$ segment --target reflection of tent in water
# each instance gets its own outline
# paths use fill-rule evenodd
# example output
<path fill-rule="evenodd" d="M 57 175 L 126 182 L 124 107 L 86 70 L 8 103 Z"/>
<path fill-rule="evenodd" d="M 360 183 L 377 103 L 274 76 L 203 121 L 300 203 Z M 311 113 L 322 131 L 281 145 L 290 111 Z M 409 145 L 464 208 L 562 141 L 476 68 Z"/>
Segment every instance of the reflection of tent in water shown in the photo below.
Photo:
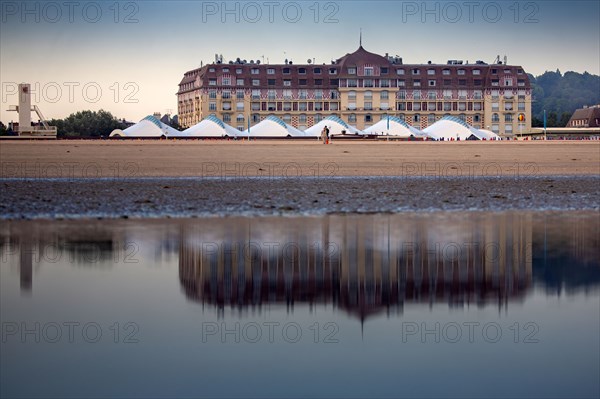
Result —
<path fill-rule="evenodd" d="M 387 135 L 402 138 L 425 138 L 428 136 L 420 130 L 408 125 L 405 121 L 395 116 L 391 116 L 387 117 L 383 117 L 379 122 L 364 130 L 365 134 L 376 135 Z"/>
<path fill-rule="evenodd" d="M 168 137 L 179 134 L 180 132 L 158 120 L 155 116 L 149 115 L 144 118 L 139 122 L 123 130 L 120 129 L 116 129 L 111 132 L 110 137 L 137 137 L 141 138 L 146 137 L 153 137 L 157 138 L 164 137 Z"/>

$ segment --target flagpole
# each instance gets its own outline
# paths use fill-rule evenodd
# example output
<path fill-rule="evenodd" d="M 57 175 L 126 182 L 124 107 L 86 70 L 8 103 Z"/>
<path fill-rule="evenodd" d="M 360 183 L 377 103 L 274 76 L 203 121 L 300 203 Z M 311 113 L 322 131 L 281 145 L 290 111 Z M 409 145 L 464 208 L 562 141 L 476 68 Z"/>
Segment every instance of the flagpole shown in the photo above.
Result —
<path fill-rule="evenodd" d="M 546 111 L 545 109 L 544 111 L 544 115 L 543 113 L 544 117 L 543 119 L 544 127 L 544 139 L 547 140 L 547 134 L 546 130 L 547 126 Z"/>

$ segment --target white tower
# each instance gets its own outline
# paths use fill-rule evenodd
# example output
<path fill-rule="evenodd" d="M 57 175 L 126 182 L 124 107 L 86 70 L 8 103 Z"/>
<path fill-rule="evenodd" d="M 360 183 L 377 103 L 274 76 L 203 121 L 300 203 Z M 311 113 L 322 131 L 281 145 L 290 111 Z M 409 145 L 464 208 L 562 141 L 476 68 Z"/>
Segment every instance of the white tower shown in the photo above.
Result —
<path fill-rule="evenodd" d="M 17 110 L 19 117 L 19 131 L 27 131 L 31 130 L 31 101 L 30 84 L 26 83 L 18 84 L 19 94 L 19 101 Z"/>

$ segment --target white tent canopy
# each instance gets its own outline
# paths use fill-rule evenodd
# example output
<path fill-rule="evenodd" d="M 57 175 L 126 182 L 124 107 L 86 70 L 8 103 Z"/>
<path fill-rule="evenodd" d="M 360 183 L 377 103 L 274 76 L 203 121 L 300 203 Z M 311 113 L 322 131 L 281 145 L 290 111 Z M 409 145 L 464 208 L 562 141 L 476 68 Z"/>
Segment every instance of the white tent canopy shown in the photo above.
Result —
<path fill-rule="evenodd" d="M 476 129 L 457 117 L 450 116 L 446 116 L 441 119 L 422 131 L 434 139 L 439 140 L 471 140 L 475 139 L 480 140 L 493 140 L 498 139 L 498 136 L 491 132 L 486 132 Z"/>
<path fill-rule="evenodd" d="M 349 125 L 337 116 L 331 115 L 309 128 L 304 131 L 306 136 L 315 137 L 320 137 L 322 131 L 325 126 L 329 127 L 330 135 L 361 135 L 364 133 L 354 127 Z"/>
<path fill-rule="evenodd" d="M 264 120 L 240 133 L 240 136 L 247 137 L 305 137 L 305 133 L 302 131 L 286 123 L 276 116 L 270 115 Z"/>
<path fill-rule="evenodd" d="M 181 132 L 176 136 L 171 136 L 174 137 L 236 137 L 240 135 L 240 131 L 233 127 L 225 123 L 220 119 L 214 115 L 209 115 L 197 124 Z"/>
<path fill-rule="evenodd" d="M 163 123 L 155 117 L 151 115 L 144 118 L 139 122 L 123 130 L 119 129 L 116 129 L 111 132 L 110 137 L 164 137 L 162 136 L 168 137 L 179 134 L 180 132 L 173 128 Z"/>
<path fill-rule="evenodd" d="M 395 116 L 388 116 L 390 117 L 385 117 L 375 124 L 364 130 L 365 133 L 371 135 L 387 135 L 406 138 L 412 137 L 426 137 L 426 134 L 421 131 L 420 130 L 408 125 L 405 121 Z"/>

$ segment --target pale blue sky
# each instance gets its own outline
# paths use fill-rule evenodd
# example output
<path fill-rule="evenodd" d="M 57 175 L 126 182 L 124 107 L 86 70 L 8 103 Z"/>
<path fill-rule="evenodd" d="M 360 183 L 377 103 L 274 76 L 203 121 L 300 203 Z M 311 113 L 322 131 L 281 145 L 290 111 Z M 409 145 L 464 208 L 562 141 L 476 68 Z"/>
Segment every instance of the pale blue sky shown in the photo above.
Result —
<path fill-rule="evenodd" d="M 6 123 L 17 116 L 6 111 L 9 105 L 16 104 L 15 84 L 28 81 L 39 94 L 35 99 L 47 118 L 62 118 L 77 110 L 105 108 L 117 116 L 136 121 L 153 112 L 175 111 L 177 85 L 184 72 L 214 60 L 215 53 L 223 54 L 224 59 L 267 59 L 272 63 L 282 63 L 286 57 L 300 64 L 313 57 L 319 63 L 326 63 L 358 48 L 359 28 L 363 30 L 363 45 L 368 51 L 402 56 L 405 63 L 444 63 L 449 59 L 493 61 L 496 55 L 507 56 L 509 63 L 523 66 L 526 71 L 535 75 L 552 70 L 600 73 L 600 7 L 598 1 L 459 1 L 455 2 L 367 1 L 240 1 L 146 1 L 98 2 L 76 1 L 67 6 L 64 2 L 27 1 L 3 2 L 0 24 L 0 70 L 2 89 L 0 120 Z"/>

